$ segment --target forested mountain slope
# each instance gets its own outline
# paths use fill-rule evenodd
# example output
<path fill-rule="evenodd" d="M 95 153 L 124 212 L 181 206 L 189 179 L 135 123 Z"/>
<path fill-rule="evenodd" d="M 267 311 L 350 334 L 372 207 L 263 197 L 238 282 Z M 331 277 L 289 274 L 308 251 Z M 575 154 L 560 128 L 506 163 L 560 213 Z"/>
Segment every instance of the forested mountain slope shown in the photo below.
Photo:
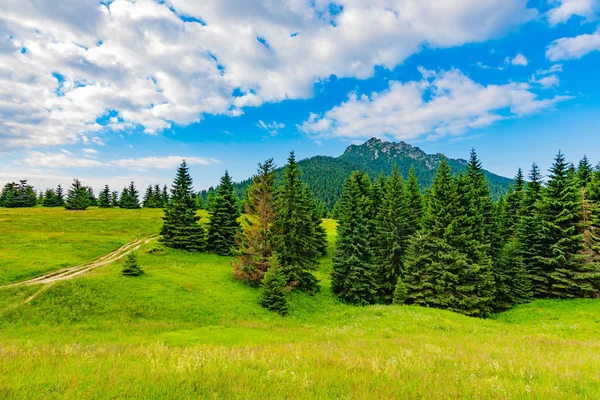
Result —
<path fill-rule="evenodd" d="M 411 167 L 414 166 L 417 177 L 422 188 L 430 187 L 437 167 L 444 155 L 440 154 L 427 154 L 422 150 L 404 142 L 395 143 L 373 138 L 361 145 L 350 145 L 340 157 L 316 156 L 303 160 L 298 163 L 302 171 L 303 177 L 314 194 L 319 207 L 331 210 L 340 197 L 343 189 L 344 182 L 353 171 L 358 170 L 368 173 L 372 179 L 382 174 L 390 175 L 395 162 L 402 176 L 406 179 Z M 485 172 L 493 196 L 497 198 L 501 193 L 505 193 L 512 180 L 487 171 Z M 462 159 L 448 159 L 449 163 L 454 174 L 465 169 L 467 162 Z M 238 194 L 241 198 L 250 183 L 249 179 L 236 184 Z M 205 201 L 210 190 L 202 193 Z M 280 175 L 282 170 L 277 171 Z"/>

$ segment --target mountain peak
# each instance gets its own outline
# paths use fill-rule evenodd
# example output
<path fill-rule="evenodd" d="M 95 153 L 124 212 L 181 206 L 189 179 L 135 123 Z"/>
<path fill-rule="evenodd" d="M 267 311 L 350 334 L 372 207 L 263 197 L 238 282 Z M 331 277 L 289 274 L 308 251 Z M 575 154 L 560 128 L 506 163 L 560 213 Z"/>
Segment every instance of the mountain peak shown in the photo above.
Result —
<path fill-rule="evenodd" d="M 421 160 L 429 156 L 419 148 L 402 141 L 396 142 L 384 141 L 378 138 L 374 137 L 361 145 L 352 145 L 347 148 L 343 156 L 348 157 L 366 157 L 374 160 L 384 156 L 393 158 L 400 157 L 407 157 L 417 160 Z"/>

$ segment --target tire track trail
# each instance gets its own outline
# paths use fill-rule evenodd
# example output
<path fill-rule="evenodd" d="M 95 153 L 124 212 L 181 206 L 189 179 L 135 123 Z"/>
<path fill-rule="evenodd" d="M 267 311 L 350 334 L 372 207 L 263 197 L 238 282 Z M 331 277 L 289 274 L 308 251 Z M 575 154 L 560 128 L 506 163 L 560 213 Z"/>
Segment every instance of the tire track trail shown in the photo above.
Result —
<path fill-rule="evenodd" d="M 157 236 L 154 237 L 139 239 L 129 243 L 110 253 L 105 255 L 94 261 L 89 263 L 67 268 L 24 281 L 0 286 L 0 288 L 6 288 L 25 285 L 49 284 L 59 281 L 72 279 L 91 270 L 111 263 L 121 259 L 127 255 L 137 250 L 143 245 L 157 238 Z M 33 299 L 28 299 L 27 302 L 31 301 Z"/>

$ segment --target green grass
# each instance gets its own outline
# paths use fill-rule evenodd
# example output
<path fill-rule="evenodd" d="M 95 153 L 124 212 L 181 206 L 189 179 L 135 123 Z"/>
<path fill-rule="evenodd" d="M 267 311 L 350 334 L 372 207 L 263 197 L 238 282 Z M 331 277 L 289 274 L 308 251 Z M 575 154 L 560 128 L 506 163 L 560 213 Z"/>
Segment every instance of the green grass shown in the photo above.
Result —
<path fill-rule="evenodd" d="M 354 307 L 338 303 L 329 291 L 330 254 L 321 261 L 317 273 L 323 290 L 313 296 L 291 293 L 291 316 L 282 318 L 259 307 L 257 290 L 231 278 L 231 259 L 212 255 L 194 254 L 164 249 L 154 241 L 138 251 L 139 262 L 147 274 L 139 278 L 121 277 L 122 262 L 102 267 L 84 276 L 47 287 L 17 287 L 0 289 L 0 398 L 341 398 L 468 398 L 597 399 L 600 392 L 600 300 L 538 301 L 486 320 L 474 319 L 441 310 L 394 306 Z M 155 211 L 93 210 L 97 218 L 111 219 L 117 232 L 136 218 L 158 219 L 144 226 L 161 226 Z M 62 210 L 27 211 L 40 241 L 55 231 L 43 226 L 63 217 Z M 47 242 L 46 262 L 65 255 L 54 252 L 52 239 Z M 333 243 L 336 223 L 324 221 Z M 15 246 L 24 248 L 27 240 L 12 239 Z M 71 232 L 81 221 L 72 221 Z M 79 212 L 77 218 L 93 218 Z M 0 264 L 6 259 L 1 248 Z M 109 237 L 110 224 L 103 233 Z M 31 302 L 24 301 L 37 293 Z"/>

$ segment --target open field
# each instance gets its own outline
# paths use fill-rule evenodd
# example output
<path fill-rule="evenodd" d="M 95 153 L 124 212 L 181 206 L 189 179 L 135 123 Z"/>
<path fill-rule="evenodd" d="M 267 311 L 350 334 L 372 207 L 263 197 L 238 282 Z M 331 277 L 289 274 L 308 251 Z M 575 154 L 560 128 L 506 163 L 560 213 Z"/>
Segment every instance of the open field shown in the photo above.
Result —
<path fill-rule="evenodd" d="M 147 274 L 139 278 L 121 277 L 121 261 L 94 269 L 74 279 L 41 286 L 22 286 L 0 289 L 0 398 L 282 398 L 565 398 L 597 399 L 600 392 L 600 300 L 542 301 L 519 307 L 489 320 L 474 319 L 448 312 L 415 307 L 379 306 L 361 308 L 340 304 L 329 292 L 330 255 L 322 260 L 317 274 L 323 288 L 317 295 L 291 294 L 291 316 L 283 318 L 262 309 L 257 303 L 258 291 L 232 279 L 230 258 L 168 250 L 153 242 L 143 245 L 136 254 Z M 40 208 L 29 210 L 0 210 L 0 282 L 11 282 L 44 272 L 32 264 L 52 265 L 44 271 L 91 261 L 138 237 L 155 236 L 160 226 L 160 210 L 92 210 L 80 213 Z M 333 244 L 336 222 L 325 220 Z"/>

